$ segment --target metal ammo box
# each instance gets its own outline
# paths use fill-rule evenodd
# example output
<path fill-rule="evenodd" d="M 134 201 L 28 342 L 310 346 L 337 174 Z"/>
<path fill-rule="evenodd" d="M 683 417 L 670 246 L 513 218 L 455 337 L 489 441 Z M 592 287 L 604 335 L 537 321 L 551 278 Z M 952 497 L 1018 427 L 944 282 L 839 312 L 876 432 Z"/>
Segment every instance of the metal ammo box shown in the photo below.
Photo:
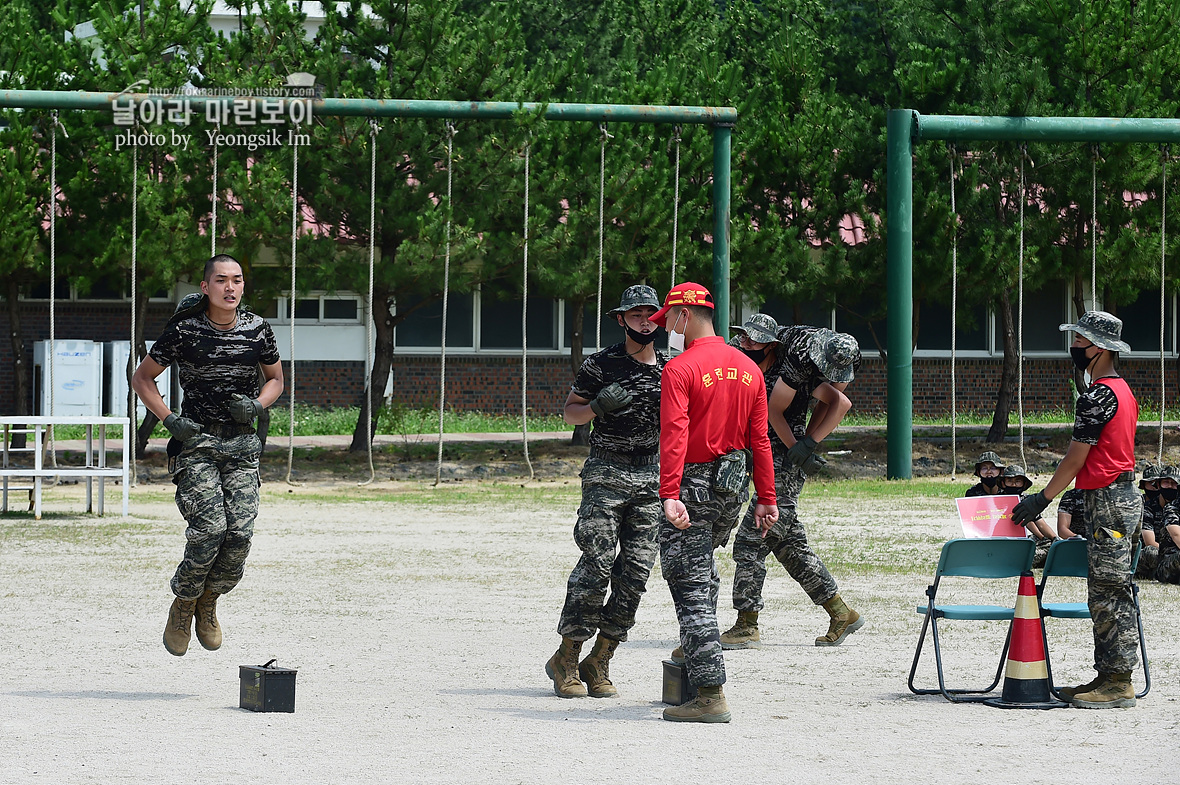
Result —
<path fill-rule="evenodd" d="M 295 709 L 295 695 L 296 669 L 286 669 L 275 665 L 276 660 L 272 659 L 262 666 L 240 666 L 240 708 L 258 712 L 284 712 L 293 713 Z"/>
<path fill-rule="evenodd" d="M 666 658 L 663 662 L 663 678 L 662 701 L 667 704 L 678 706 L 689 702 L 697 696 L 697 689 L 690 682 L 686 665 Z"/>

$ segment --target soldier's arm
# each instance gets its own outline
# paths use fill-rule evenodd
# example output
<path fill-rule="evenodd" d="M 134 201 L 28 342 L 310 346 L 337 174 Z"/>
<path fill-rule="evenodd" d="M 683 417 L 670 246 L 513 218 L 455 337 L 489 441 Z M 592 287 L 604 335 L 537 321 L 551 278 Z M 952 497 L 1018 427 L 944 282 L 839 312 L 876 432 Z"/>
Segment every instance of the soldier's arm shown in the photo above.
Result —
<path fill-rule="evenodd" d="M 132 386 L 139 398 L 144 404 L 146 408 L 162 421 L 168 417 L 172 412 L 164 401 L 154 381 L 166 368 L 147 355 L 141 362 L 134 372 L 132 379 Z"/>
<path fill-rule="evenodd" d="M 563 411 L 563 420 L 570 425 L 582 425 L 588 423 L 594 418 L 595 414 L 589 405 L 590 400 L 577 395 L 573 392 L 570 392 L 565 403 Z"/>
<path fill-rule="evenodd" d="M 269 408 L 282 394 L 284 387 L 284 379 L 281 362 L 277 362 L 270 364 L 259 364 L 265 381 L 259 393 L 258 400 L 264 408 Z"/>
<path fill-rule="evenodd" d="M 785 418 L 785 412 L 795 398 L 797 391 L 780 378 L 776 381 L 768 402 L 768 419 L 771 426 L 785 446 L 790 447 L 797 442 Z"/>
<path fill-rule="evenodd" d="M 1177 546 L 1180 547 L 1180 525 L 1174 524 L 1169 524 L 1165 530 L 1168 535 Z"/>
<path fill-rule="evenodd" d="M 825 382 L 817 387 L 812 393 L 817 402 L 812 412 L 807 430 L 807 434 L 817 441 L 821 441 L 833 432 L 851 408 L 851 402 L 844 393 L 847 383 L 836 384 Z"/>

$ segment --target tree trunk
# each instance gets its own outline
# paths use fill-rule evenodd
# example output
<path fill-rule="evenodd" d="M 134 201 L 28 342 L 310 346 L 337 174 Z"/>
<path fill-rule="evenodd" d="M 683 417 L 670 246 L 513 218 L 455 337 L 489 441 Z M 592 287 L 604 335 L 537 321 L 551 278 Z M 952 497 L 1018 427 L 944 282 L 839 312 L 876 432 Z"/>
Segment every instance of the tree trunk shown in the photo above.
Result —
<path fill-rule="evenodd" d="M 15 384 L 14 395 L 15 412 L 17 416 L 30 414 L 31 389 L 29 365 L 26 361 L 19 311 L 19 286 L 14 276 L 9 278 L 6 294 L 9 315 L 11 348 L 13 355 L 13 372 Z M 11 446 L 19 449 L 26 447 L 26 433 L 13 434 Z"/>
<path fill-rule="evenodd" d="M 572 373 L 575 377 L 583 362 L 584 338 L 584 306 L 587 299 L 583 296 L 567 301 L 567 315 L 569 309 L 573 309 L 570 353 Z M 574 445 L 587 445 L 591 428 L 590 423 L 575 426 L 570 443 Z"/>
<path fill-rule="evenodd" d="M 1016 390 L 1019 359 L 1012 308 L 1008 292 L 1005 288 L 1001 294 L 1000 311 L 1004 356 L 1001 376 L 992 423 L 986 438 L 987 443 L 997 443 L 1002 442 L 1007 432 L 1012 405 Z"/>
<path fill-rule="evenodd" d="M 383 395 L 391 370 L 393 350 L 393 334 L 395 321 L 390 312 L 389 305 L 392 293 L 384 289 L 374 291 L 374 301 L 375 305 L 371 304 L 371 317 L 374 323 L 375 340 L 372 372 L 368 381 L 367 391 L 371 414 L 371 419 L 366 430 L 367 413 L 364 406 L 365 400 L 363 392 L 361 399 L 361 408 L 349 450 L 353 452 L 367 451 L 376 430 L 377 419 L 383 403 Z"/>

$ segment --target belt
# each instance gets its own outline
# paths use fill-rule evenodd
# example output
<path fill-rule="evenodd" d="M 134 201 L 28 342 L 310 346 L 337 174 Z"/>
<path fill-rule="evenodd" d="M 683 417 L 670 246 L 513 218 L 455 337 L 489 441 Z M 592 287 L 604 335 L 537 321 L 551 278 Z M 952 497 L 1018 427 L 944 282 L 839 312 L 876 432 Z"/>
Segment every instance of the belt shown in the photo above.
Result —
<path fill-rule="evenodd" d="M 256 429 L 253 425 L 241 424 L 234 422 L 219 422 L 217 423 L 202 423 L 202 432 L 222 439 L 226 439 L 249 433 L 255 433 Z"/>
<path fill-rule="evenodd" d="M 1132 483 L 1136 481 L 1137 474 L 1134 470 L 1130 470 L 1119 475 L 1112 483 Z"/>
<path fill-rule="evenodd" d="M 659 461 L 659 454 L 633 454 L 614 451 L 592 446 L 588 457 L 636 467 L 658 465 Z"/>

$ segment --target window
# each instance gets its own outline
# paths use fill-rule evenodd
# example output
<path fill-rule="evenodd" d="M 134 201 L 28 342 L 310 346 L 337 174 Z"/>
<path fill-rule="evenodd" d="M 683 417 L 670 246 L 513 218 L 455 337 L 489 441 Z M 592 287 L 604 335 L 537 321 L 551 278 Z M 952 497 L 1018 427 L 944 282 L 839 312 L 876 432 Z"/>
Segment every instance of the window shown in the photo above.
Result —
<path fill-rule="evenodd" d="M 887 320 L 877 314 L 883 311 L 883 303 L 870 295 L 865 295 L 858 299 L 845 299 L 837 303 L 835 310 L 835 329 L 839 332 L 849 333 L 856 338 L 862 353 L 877 352 L 886 347 L 887 337 Z"/>
<path fill-rule="evenodd" d="M 495 296 L 497 294 L 484 292 L 480 299 L 480 349 L 521 349 L 521 300 Z M 558 349 L 557 332 L 558 302 L 554 299 L 529 296 L 527 312 L 527 334 L 529 349 Z"/>
<path fill-rule="evenodd" d="M 819 299 L 802 302 L 789 303 L 780 299 L 774 298 L 766 301 L 757 311 L 773 316 L 780 326 L 791 325 L 807 325 L 828 328 L 832 327 L 832 308 L 830 304 Z"/>
<path fill-rule="evenodd" d="M 362 322 L 364 317 L 363 301 L 360 295 L 313 293 L 296 297 L 294 304 L 294 317 L 298 323 L 337 324 L 357 324 Z M 286 297 L 281 297 L 274 301 L 260 301 L 256 313 L 278 323 L 289 323 L 288 312 L 290 300 Z"/>
<path fill-rule="evenodd" d="M 1158 354 L 1160 350 L 1160 298 L 1158 290 L 1142 290 L 1134 302 L 1119 306 L 1116 314 L 1123 322 L 1122 339 L 1130 345 L 1134 353 Z M 1174 319 L 1175 295 L 1166 295 L 1164 323 L 1164 351 L 1169 354 L 1175 354 Z"/>
<path fill-rule="evenodd" d="M 1026 283 L 1024 294 L 1023 325 L 1023 349 L 1025 354 L 1038 353 L 1061 355 L 1065 353 L 1070 339 L 1058 329 L 1060 324 L 1071 322 L 1069 307 L 1069 287 L 1066 282 L 1058 281 L 1048 283 L 1033 292 Z M 994 321 L 995 354 L 1003 354 L 1002 320 L 998 313 Z M 1014 293 L 1010 299 L 1014 328 L 1019 329 L 1019 315 L 1017 299 Z"/>
<path fill-rule="evenodd" d="M 916 338 L 916 350 L 920 351 L 924 350 L 949 353 L 951 349 L 951 310 L 949 306 L 935 303 L 914 304 L 918 307 L 918 334 Z M 969 309 L 960 307 L 956 315 L 956 352 L 986 352 L 988 348 L 988 337 L 989 315 L 986 307 L 981 306 Z"/>
<path fill-rule="evenodd" d="M 395 345 L 404 348 L 436 348 L 440 346 L 442 318 L 442 303 L 440 299 L 415 310 L 395 328 Z M 474 348 L 473 318 L 474 296 L 469 294 L 450 294 L 448 298 L 447 327 L 447 347 Z"/>

